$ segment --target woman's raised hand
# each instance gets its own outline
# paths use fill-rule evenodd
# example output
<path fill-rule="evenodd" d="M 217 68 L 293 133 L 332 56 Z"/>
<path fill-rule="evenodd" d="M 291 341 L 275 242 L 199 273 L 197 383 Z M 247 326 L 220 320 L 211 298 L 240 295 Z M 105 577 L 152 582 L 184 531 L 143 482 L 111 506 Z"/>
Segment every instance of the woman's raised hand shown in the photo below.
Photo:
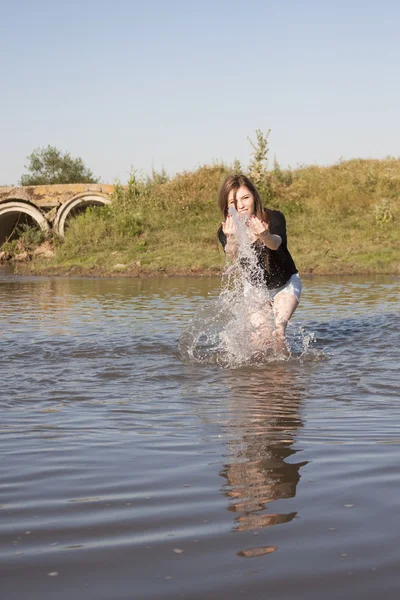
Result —
<path fill-rule="evenodd" d="M 257 238 L 265 232 L 268 232 L 269 230 L 268 224 L 262 221 L 257 217 L 254 215 L 248 219 L 247 224 L 248 227 L 251 233 Z"/>
<path fill-rule="evenodd" d="M 233 219 L 231 215 L 228 215 L 225 222 L 222 223 L 222 229 L 226 236 L 231 236 L 236 235 L 236 226 Z"/>
<path fill-rule="evenodd" d="M 249 239 L 250 243 L 253 243 L 261 237 L 264 233 L 264 232 L 268 231 L 268 225 L 259 219 L 254 214 L 246 221 L 247 228 L 246 232 Z"/>
<path fill-rule="evenodd" d="M 235 223 L 231 215 L 228 215 L 225 222 L 222 223 L 222 229 L 226 236 L 227 242 L 226 240 L 225 250 L 226 254 L 230 259 L 234 259 L 236 257 L 238 248 L 238 242 L 236 236 L 237 232 Z"/>

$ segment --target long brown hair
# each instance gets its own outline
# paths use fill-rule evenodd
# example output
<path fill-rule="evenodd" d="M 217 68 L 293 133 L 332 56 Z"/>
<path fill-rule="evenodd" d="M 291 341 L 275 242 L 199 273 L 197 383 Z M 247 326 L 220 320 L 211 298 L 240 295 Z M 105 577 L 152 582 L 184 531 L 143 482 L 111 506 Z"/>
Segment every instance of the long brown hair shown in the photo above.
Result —
<path fill-rule="evenodd" d="M 226 177 L 220 188 L 218 198 L 218 205 L 225 220 L 228 215 L 228 199 L 231 192 L 233 189 L 235 201 L 238 189 L 242 186 L 246 187 L 252 194 L 254 199 L 254 213 L 262 221 L 269 223 L 269 215 L 267 210 L 262 207 L 262 200 L 257 189 L 250 179 L 243 174 L 234 174 Z"/>

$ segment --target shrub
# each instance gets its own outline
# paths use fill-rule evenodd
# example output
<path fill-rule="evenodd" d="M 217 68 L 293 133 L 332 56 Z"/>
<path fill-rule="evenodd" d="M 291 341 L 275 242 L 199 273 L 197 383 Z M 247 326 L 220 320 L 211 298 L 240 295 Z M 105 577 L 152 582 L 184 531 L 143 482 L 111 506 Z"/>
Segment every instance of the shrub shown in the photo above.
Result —
<path fill-rule="evenodd" d="M 52 184 L 91 183 L 96 183 L 99 181 L 86 166 L 81 158 L 72 158 L 69 153 L 63 153 L 55 147 L 49 145 L 47 148 L 38 148 L 33 151 L 29 157 L 29 165 L 24 167 L 31 172 L 22 176 L 20 182 L 22 186 L 27 186 Z"/>
<path fill-rule="evenodd" d="M 387 198 L 383 198 L 379 203 L 375 205 L 374 210 L 375 222 L 379 225 L 383 225 L 388 223 L 394 220 L 394 216 L 392 211 L 390 202 Z"/>

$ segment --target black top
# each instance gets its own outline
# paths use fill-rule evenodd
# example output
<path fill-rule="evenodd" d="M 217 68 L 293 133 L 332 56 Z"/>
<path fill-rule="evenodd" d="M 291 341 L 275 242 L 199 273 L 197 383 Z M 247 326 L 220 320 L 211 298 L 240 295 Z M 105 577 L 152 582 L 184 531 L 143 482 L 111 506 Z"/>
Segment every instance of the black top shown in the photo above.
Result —
<path fill-rule="evenodd" d="M 253 243 L 252 246 L 254 249 L 258 260 L 257 261 L 262 270 L 264 283 L 268 289 L 273 289 L 281 287 L 286 284 L 290 277 L 298 271 L 287 247 L 286 222 L 284 215 L 280 211 L 274 210 L 268 210 L 268 214 L 270 219 L 269 228 L 270 233 L 279 235 L 283 241 L 277 250 L 272 250 L 268 248 L 263 244 Z M 221 227 L 218 231 L 218 238 L 225 250 L 227 238 Z"/>

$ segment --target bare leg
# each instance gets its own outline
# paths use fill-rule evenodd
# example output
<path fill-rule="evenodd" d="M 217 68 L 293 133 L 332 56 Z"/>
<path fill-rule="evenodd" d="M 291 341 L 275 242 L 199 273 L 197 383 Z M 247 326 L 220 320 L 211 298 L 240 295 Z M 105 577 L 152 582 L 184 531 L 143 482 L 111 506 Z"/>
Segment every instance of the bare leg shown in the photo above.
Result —
<path fill-rule="evenodd" d="M 272 333 L 271 320 L 269 311 L 266 311 L 264 306 L 264 309 L 253 313 L 249 315 L 249 321 L 252 327 L 253 331 L 251 335 L 251 341 L 253 346 L 255 350 L 260 351 L 266 350 L 265 349 L 266 344 L 270 338 Z"/>
<path fill-rule="evenodd" d="M 273 334 L 276 340 L 276 349 L 278 353 L 288 355 L 289 353 L 286 342 L 285 334 L 287 325 L 298 305 L 298 301 L 295 295 L 288 292 L 281 292 L 274 298 L 273 308 L 276 328 Z"/>

